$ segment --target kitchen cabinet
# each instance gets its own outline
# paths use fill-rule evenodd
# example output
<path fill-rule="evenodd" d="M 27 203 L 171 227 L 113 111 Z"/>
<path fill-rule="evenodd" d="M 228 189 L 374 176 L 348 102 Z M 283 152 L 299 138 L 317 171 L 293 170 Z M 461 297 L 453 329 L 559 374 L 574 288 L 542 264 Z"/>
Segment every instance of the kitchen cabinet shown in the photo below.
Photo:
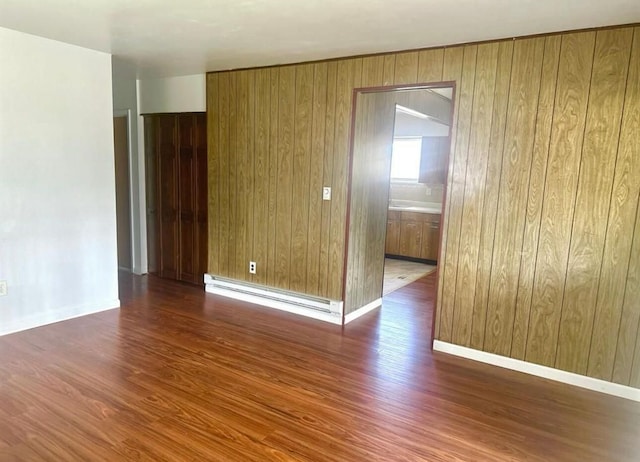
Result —
<path fill-rule="evenodd" d="M 436 214 L 402 211 L 389 211 L 388 215 L 385 254 L 390 255 L 432 261 L 437 261 L 438 256 L 440 233 L 440 215 Z"/>
<path fill-rule="evenodd" d="M 386 236 L 385 253 L 388 254 L 396 255 L 400 253 L 400 212 L 393 211 L 389 211 L 387 219 L 387 229 Z"/>

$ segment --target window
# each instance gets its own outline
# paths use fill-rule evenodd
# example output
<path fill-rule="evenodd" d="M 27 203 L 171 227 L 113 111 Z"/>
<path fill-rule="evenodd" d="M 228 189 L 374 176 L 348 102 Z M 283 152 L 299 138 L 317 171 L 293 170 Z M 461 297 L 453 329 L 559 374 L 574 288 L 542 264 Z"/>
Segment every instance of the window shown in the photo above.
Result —
<path fill-rule="evenodd" d="M 408 137 L 404 138 L 394 138 L 392 150 L 391 173 L 391 180 L 405 182 L 417 182 L 419 175 L 421 155 L 421 149 L 422 141 L 421 137 Z"/>

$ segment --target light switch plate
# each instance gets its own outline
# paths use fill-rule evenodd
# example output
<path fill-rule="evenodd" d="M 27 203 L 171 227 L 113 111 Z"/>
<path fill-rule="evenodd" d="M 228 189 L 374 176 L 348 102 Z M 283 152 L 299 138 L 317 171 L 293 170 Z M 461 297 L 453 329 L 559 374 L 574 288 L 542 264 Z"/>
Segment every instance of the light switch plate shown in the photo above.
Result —
<path fill-rule="evenodd" d="M 331 187 L 323 187 L 323 200 L 330 201 L 331 199 Z"/>
<path fill-rule="evenodd" d="M 7 294 L 7 282 L 5 281 L 0 281 L 0 296 L 6 296 Z"/>

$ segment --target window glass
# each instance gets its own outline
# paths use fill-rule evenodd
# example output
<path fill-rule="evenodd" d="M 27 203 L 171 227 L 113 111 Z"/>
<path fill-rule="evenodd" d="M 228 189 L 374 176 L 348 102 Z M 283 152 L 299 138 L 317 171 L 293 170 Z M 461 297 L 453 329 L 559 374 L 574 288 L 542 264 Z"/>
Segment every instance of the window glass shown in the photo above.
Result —
<path fill-rule="evenodd" d="M 419 175 L 422 139 L 419 137 L 412 137 L 408 138 L 394 138 L 392 150 L 391 177 L 391 181 L 396 181 L 417 182 Z"/>

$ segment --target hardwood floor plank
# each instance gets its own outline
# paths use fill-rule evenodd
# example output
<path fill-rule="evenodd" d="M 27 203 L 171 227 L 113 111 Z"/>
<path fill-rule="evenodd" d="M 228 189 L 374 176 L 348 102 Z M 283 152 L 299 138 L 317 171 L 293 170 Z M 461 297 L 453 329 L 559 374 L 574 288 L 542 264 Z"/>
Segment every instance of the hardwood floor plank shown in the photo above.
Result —
<path fill-rule="evenodd" d="M 640 418 L 640 404 L 433 352 L 429 348 L 436 278 L 435 272 L 384 297 L 383 308 L 341 327 L 208 294 L 193 286 L 148 276 L 121 275 L 121 308 L 0 338 L 0 461 L 100 460 L 177 461 L 187 460 L 236 461 L 441 461 L 464 460 L 501 461 L 634 461 L 640 449 L 636 425 Z"/>

